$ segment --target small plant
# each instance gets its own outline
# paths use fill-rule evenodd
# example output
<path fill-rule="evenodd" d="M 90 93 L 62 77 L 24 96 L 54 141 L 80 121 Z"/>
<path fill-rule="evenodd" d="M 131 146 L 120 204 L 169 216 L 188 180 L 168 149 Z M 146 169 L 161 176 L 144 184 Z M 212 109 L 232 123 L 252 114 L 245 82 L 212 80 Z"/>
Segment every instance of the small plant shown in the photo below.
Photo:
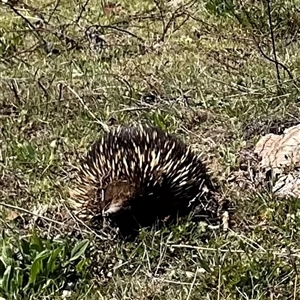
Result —
<path fill-rule="evenodd" d="M 67 286 L 76 284 L 77 277 L 86 278 L 86 273 L 87 259 L 84 255 L 89 244 L 89 240 L 83 240 L 72 247 L 71 243 L 64 241 L 55 241 L 43 240 L 34 233 L 30 238 L 20 238 L 18 240 L 2 236 L 0 243 L 2 250 L 0 256 L 0 295 L 8 299 L 29 299 L 31 295 L 50 294 Z"/>

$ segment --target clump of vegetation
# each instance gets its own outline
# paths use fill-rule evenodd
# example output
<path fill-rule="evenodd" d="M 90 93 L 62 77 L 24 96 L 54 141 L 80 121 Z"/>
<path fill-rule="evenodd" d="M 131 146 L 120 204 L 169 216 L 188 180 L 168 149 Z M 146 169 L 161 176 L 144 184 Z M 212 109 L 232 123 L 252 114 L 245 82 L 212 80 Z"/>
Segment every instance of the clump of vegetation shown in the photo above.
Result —
<path fill-rule="evenodd" d="M 28 237 L 9 237 L 4 234 L 0 240 L 2 252 L 0 258 L 0 276 L 1 282 L 0 294 L 7 299 L 31 299 L 34 297 L 48 296 L 58 291 L 66 290 L 74 287 L 81 278 L 88 278 L 87 268 L 88 260 L 84 253 L 89 245 L 89 240 L 83 240 L 74 245 L 66 240 L 55 241 L 40 239 L 36 233 L 34 233 Z"/>

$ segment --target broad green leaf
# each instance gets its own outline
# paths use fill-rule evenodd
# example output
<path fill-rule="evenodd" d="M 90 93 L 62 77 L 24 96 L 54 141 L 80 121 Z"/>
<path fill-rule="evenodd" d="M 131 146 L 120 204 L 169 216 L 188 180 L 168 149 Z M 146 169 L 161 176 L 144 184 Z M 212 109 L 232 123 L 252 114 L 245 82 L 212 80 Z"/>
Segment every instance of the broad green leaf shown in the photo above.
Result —
<path fill-rule="evenodd" d="M 40 272 L 42 268 L 41 264 L 42 266 L 41 260 L 38 260 L 34 261 L 34 262 L 31 267 L 30 274 L 30 282 L 33 283 L 36 281 L 37 276 Z"/>
<path fill-rule="evenodd" d="M 89 240 L 86 239 L 80 242 L 72 249 L 71 253 L 71 257 L 69 261 L 70 262 L 75 260 L 79 258 L 85 251 L 89 244 Z"/>
<path fill-rule="evenodd" d="M 76 266 L 76 270 L 78 273 L 82 271 L 84 264 L 85 266 L 86 260 L 84 259 L 80 260 L 79 262 Z"/>
<path fill-rule="evenodd" d="M 211 270 L 208 263 L 203 259 L 201 258 L 199 258 L 199 263 L 202 268 L 206 270 L 204 271 L 211 272 Z"/>
<path fill-rule="evenodd" d="M 61 246 L 51 252 L 51 254 L 47 262 L 46 267 L 47 274 L 51 273 L 52 272 L 56 269 L 57 265 L 55 263 L 56 259 L 62 250 L 63 247 Z"/>
<path fill-rule="evenodd" d="M 36 279 L 38 274 L 42 272 L 43 272 L 43 260 L 49 256 L 49 250 L 45 250 L 39 254 L 35 259 L 31 267 L 30 274 L 30 281 L 31 283 L 35 282 Z"/>

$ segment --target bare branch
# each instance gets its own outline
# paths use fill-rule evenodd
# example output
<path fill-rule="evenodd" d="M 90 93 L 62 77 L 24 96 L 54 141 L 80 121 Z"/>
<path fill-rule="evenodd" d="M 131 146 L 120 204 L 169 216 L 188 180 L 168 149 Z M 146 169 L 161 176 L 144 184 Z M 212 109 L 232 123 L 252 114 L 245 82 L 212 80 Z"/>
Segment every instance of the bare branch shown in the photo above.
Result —
<path fill-rule="evenodd" d="M 275 41 L 273 29 L 272 19 L 271 12 L 270 1 L 268 0 L 266 0 L 267 4 L 267 9 L 269 25 L 271 38 L 274 61 L 276 69 L 277 79 L 278 84 L 281 85 L 281 80 L 280 76 L 279 65 L 277 57 Z"/>

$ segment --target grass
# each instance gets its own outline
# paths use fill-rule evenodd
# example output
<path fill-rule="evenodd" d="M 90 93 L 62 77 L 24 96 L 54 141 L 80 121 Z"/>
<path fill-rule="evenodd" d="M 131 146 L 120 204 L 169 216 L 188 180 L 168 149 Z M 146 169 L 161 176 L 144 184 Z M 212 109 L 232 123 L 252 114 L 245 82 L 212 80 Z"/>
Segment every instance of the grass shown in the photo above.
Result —
<path fill-rule="evenodd" d="M 261 135 L 270 132 L 278 132 L 298 122 L 299 106 L 299 41 L 295 38 L 299 25 L 299 10 L 293 1 L 274 0 L 272 14 L 278 60 L 291 72 L 293 79 L 280 67 L 280 85 L 274 64 L 263 56 L 261 51 L 272 58 L 270 31 L 266 9 L 260 2 L 253 4 L 247 2 L 234 8 L 218 0 L 196 1 L 156 1 L 124 0 L 116 2 L 98 1 L 51 1 L 3 2 L 0 7 L 0 79 L 0 116 L 1 122 L 0 145 L 0 209 L 2 233 L 0 241 L 2 248 L 0 263 L 0 295 L 5 299 L 187 299 L 297 299 L 300 288 L 298 276 L 300 205 L 299 199 L 278 199 L 265 188 L 257 188 L 240 169 L 245 163 L 242 153 L 251 154 L 252 146 Z M 87 147 L 106 127 L 133 123 L 146 123 L 158 126 L 179 136 L 205 157 L 213 175 L 222 184 L 222 190 L 235 207 L 233 224 L 228 232 L 211 229 L 205 224 L 184 220 L 165 228 L 144 228 L 134 241 L 101 241 L 89 232 L 79 232 L 75 223 L 73 230 L 63 223 L 74 166 Z"/>

